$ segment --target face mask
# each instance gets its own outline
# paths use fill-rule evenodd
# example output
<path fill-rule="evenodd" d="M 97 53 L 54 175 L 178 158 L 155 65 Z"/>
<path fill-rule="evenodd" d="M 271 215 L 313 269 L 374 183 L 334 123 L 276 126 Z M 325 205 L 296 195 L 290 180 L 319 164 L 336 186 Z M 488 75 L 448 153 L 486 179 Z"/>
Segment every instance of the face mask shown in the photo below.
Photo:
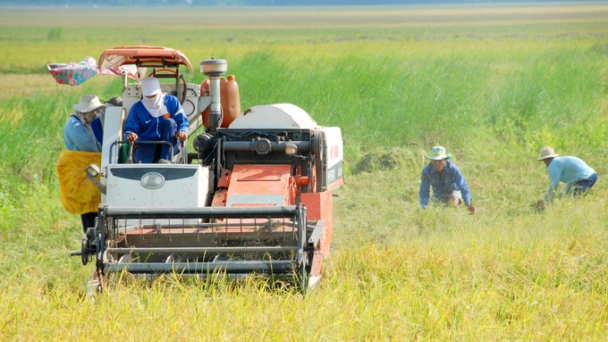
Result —
<path fill-rule="evenodd" d="M 156 107 L 160 106 L 160 92 L 153 97 L 149 98 L 144 96 L 142 100 L 146 107 L 153 108 L 158 108 Z"/>
<path fill-rule="evenodd" d="M 89 124 L 94 120 L 96 116 L 96 112 L 94 111 L 90 112 L 88 112 L 83 115 L 87 124 Z"/>

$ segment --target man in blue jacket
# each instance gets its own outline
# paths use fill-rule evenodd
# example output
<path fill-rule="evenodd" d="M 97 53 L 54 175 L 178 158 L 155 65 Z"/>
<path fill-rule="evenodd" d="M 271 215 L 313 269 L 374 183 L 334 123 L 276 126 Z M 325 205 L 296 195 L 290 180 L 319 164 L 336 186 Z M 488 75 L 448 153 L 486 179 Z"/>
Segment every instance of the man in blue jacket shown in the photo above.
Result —
<path fill-rule="evenodd" d="M 593 186 L 597 180 L 597 175 L 594 169 L 590 167 L 582 160 L 576 157 L 570 156 L 559 157 L 559 154 L 555 154 L 553 148 L 546 146 L 540 150 L 540 156 L 537 160 L 544 162 L 547 167 L 550 178 L 550 184 L 545 197 L 537 202 L 537 206 L 540 208 L 544 207 L 544 203 L 552 200 L 555 196 L 555 192 L 558 187 L 560 182 L 566 183 L 565 188 L 560 192 L 559 196 L 570 194 L 577 197 L 583 194 Z"/>
<path fill-rule="evenodd" d="M 162 93 L 158 79 L 153 77 L 147 77 L 141 81 L 143 99 L 134 104 L 131 109 L 125 125 L 125 131 L 124 138 L 132 145 L 136 140 L 143 141 L 166 141 L 175 147 L 178 139 L 182 141 L 186 141 L 189 123 L 178 99 L 174 96 Z M 134 162 L 149 163 L 155 162 L 164 163 L 170 163 L 171 152 L 170 147 L 164 144 L 158 145 L 141 144 L 134 147 Z"/>
<path fill-rule="evenodd" d="M 476 212 L 476 208 L 473 204 L 468 186 L 460 170 L 457 165 L 447 160 L 452 156 L 446 153 L 445 147 L 439 146 L 434 146 L 426 158 L 432 160 L 429 164 L 423 168 L 422 172 L 420 189 L 419 193 L 420 197 L 420 204 L 423 209 L 428 208 L 430 189 L 432 185 L 434 201 L 445 204 L 457 206 L 463 201 L 472 215 Z"/>

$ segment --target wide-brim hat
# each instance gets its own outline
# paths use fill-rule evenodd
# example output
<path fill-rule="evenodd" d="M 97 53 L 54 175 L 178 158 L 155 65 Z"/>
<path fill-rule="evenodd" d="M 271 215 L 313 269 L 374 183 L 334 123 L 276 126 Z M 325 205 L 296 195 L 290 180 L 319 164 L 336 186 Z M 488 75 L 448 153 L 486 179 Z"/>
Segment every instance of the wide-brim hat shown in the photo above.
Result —
<path fill-rule="evenodd" d="M 432 160 L 442 160 L 451 158 L 452 155 L 446 152 L 445 148 L 441 146 L 434 146 L 428 155 L 426 155 L 426 158 Z"/>
<path fill-rule="evenodd" d="M 73 109 L 82 113 L 91 112 L 99 108 L 105 108 L 105 105 L 101 103 L 99 99 L 96 95 L 88 94 L 87 95 L 83 95 L 80 99 L 80 103 L 75 105 L 73 105 Z"/>
<path fill-rule="evenodd" d="M 538 161 L 541 161 L 548 158 L 554 158 L 559 156 L 559 154 L 554 153 L 553 147 L 547 146 L 540 150 L 540 158 L 537 158 Z"/>

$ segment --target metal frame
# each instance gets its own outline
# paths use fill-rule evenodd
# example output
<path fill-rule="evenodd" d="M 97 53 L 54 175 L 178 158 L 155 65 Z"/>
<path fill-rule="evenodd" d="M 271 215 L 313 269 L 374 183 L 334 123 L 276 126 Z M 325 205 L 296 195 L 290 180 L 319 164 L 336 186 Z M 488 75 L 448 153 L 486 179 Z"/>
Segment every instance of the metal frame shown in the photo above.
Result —
<path fill-rule="evenodd" d="M 308 234 L 312 227 L 307 227 L 306 208 L 302 205 L 274 207 L 212 207 L 190 208 L 145 208 L 113 207 L 102 204 L 99 209 L 98 223 L 94 234 L 97 238 L 96 247 L 89 250 L 95 253 L 97 270 L 103 273 L 125 271 L 135 274 L 155 274 L 167 272 L 207 275 L 220 273 L 233 274 L 256 272 L 268 274 L 287 274 L 295 277 L 299 286 L 303 289 L 307 288 L 308 274 L 310 269 L 311 251 Z M 110 247 L 115 234 L 113 226 L 116 220 L 131 219 L 135 218 L 176 219 L 228 219 L 235 218 L 260 219 L 285 218 L 285 224 L 293 225 L 293 231 L 287 231 L 286 234 L 296 234 L 295 244 L 275 246 L 260 246 L 174 247 Z M 255 253 L 263 257 L 257 260 L 221 260 L 184 262 L 174 258 L 174 255 L 191 255 L 212 256 L 218 253 Z M 125 256 L 147 253 L 162 253 L 169 256 L 165 262 L 137 262 L 134 258 Z M 287 253 L 291 258 L 277 260 L 265 257 L 271 253 Z M 122 255 L 117 262 L 108 262 L 108 253 Z"/>

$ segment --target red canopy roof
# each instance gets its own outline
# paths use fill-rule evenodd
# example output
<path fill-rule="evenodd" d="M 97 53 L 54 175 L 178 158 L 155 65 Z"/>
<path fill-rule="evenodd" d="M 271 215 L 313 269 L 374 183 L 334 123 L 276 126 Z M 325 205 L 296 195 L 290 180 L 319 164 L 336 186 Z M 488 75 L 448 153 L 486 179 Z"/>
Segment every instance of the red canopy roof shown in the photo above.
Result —
<path fill-rule="evenodd" d="M 134 64 L 143 67 L 174 67 L 180 65 L 186 65 L 192 74 L 193 72 L 192 65 L 185 55 L 179 51 L 169 48 L 153 46 L 125 46 L 121 47 L 116 47 L 112 49 L 105 50 L 101 55 L 98 64 L 101 71 L 113 67 L 117 67 L 128 64 Z"/>

